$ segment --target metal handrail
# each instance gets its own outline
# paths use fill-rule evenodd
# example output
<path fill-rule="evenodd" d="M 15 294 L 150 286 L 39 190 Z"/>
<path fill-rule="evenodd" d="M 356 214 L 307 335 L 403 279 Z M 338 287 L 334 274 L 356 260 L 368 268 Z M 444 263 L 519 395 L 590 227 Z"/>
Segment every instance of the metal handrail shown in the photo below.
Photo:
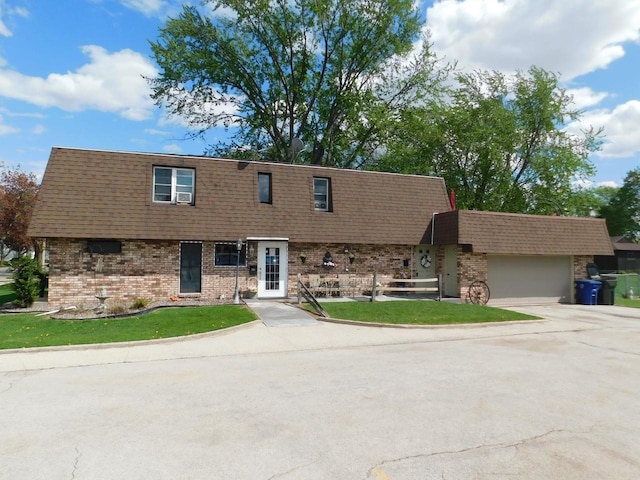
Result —
<path fill-rule="evenodd" d="M 297 281 L 298 304 L 302 303 L 301 302 L 301 297 L 304 297 L 316 310 L 321 316 L 325 318 L 329 318 L 329 315 L 320 304 L 317 300 L 313 294 L 304 283 L 301 278 L 301 274 L 298 274 Z"/>

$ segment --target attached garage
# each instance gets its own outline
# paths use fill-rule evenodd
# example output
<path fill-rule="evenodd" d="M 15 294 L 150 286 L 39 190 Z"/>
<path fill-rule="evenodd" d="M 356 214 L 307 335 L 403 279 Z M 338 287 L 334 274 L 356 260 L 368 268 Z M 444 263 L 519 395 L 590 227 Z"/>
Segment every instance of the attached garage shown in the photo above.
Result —
<path fill-rule="evenodd" d="M 487 255 L 487 283 L 490 289 L 492 300 L 510 300 L 543 301 L 567 303 L 571 301 L 572 269 L 572 260 L 570 256 L 535 256 Z"/>
<path fill-rule="evenodd" d="M 436 214 L 432 224 L 434 245 L 439 245 L 443 260 L 439 271 L 456 276 L 458 296 L 466 300 L 469 286 L 475 280 L 485 281 L 490 288 L 491 303 L 537 302 L 555 302 L 570 303 L 574 301 L 574 284 L 576 279 L 587 278 L 586 264 L 592 262 L 595 255 L 611 255 L 613 251 L 604 220 L 592 218 L 528 215 L 522 214 L 459 210 Z M 455 270 L 446 271 L 447 258 L 453 256 L 446 253 L 454 248 Z"/>

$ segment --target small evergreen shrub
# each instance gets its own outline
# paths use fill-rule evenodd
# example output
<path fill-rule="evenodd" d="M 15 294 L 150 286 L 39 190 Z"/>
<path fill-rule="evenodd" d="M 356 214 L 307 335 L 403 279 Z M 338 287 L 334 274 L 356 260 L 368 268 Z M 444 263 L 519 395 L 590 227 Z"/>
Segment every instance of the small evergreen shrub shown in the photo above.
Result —
<path fill-rule="evenodd" d="M 13 289 L 16 295 L 16 299 L 14 300 L 14 304 L 19 307 L 26 308 L 32 306 L 35 301 L 39 296 L 41 292 L 41 270 L 37 260 L 26 256 L 21 256 L 11 261 L 13 284 Z"/>

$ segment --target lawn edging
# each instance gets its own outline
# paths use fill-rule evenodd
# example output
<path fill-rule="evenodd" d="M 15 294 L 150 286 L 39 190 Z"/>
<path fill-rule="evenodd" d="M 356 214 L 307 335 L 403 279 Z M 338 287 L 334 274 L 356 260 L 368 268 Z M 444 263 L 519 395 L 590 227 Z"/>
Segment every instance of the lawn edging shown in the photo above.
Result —
<path fill-rule="evenodd" d="M 514 320 L 487 322 L 465 323 L 456 323 L 432 325 L 400 324 L 396 324 L 373 322 L 365 322 L 353 320 L 337 319 L 329 317 L 316 316 L 316 320 L 323 322 L 359 326 L 382 328 L 418 329 L 431 329 L 459 327 L 463 328 L 499 326 L 509 325 L 536 324 L 550 321 L 544 318 L 528 320 Z"/>

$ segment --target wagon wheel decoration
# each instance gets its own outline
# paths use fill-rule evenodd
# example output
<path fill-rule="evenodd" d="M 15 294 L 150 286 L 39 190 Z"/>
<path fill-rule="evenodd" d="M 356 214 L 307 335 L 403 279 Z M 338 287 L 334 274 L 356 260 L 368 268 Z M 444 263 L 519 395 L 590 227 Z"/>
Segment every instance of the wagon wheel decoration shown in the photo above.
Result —
<path fill-rule="evenodd" d="M 470 284 L 468 291 L 468 296 L 469 300 L 472 304 L 481 305 L 486 305 L 490 298 L 490 291 L 488 285 L 483 281 L 479 280 L 475 280 Z"/>

